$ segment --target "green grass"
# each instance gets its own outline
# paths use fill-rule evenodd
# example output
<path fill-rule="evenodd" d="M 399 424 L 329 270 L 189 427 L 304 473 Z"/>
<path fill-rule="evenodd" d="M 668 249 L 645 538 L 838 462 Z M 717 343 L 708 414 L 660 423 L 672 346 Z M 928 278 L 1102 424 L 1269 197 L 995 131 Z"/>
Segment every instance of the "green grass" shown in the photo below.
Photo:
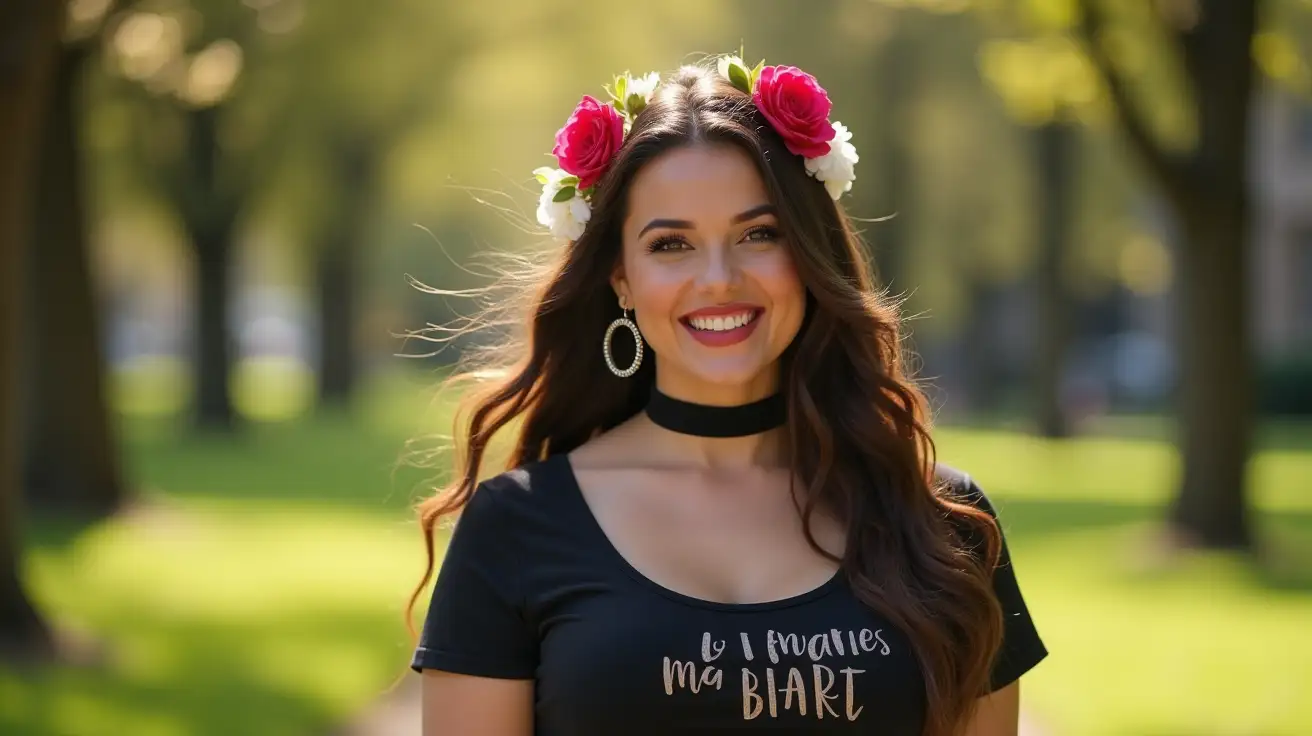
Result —
<path fill-rule="evenodd" d="M 367 706 L 404 672 L 410 652 L 403 616 L 404 600 L 423 571 L 422 541 L 408 508 L 430 472 L 392 472 L 406 440 L 442 423 L 447 407 L 425 408 L 422 385 L 388 383 L 371 392 L 355 415 L 333 414 L 286 424 L 253 425 L 239 438 L 194 438 L 165 417 L 134 418 L 126 423 L 129 472 L 145 499 L 142 509 L 82 531 L 56 521 L 35 522 L 28 533 L 27 580 L 36 601 L 61 629 L 104 646 L 99 666 L 63 667 L 37 673 L 0 670 L 0 734 L 43 736 L 201 736 L 321 734 Z"/>
<path fill-rule="evenodd" d="M 129 469 L 150 503 L 142 510 L 80 532 L 54 522 L 36 523 L 29 536 L 27 575 L 36 600 L 62 628 L 100 640 L 105 654 L 99 667 L 63 667 L 40 673 L 0 671 L 0 733 L 40 736 L 319 734 L 370 703 L 402 672 L 410 655 L 400 609 L 423 564 L 420 540 L 407 510 L 420 473 L 390 474 L 403 440 L 448 414 L 442 405 L 427 412 L 419 383 L 391 384 L 371 394 L 354 417 L 341 415 L 253 428 L 242 439 L 196 439 L 159 419 L 130 422 Z M 1278 431 L 1253 466 L 1260 528 L 1268 552 L 1259 566 L 1219 554 L 1164 561 L 1148 542 L 1176 474 L 1170 447 L 1149 435 L 1052 444 L 1001 431 L 944 430 L 939 433 L 941 459 L 971 472 L 1000 507 L 1022 585 L 1052 656 L 1025 680 L 1025 707 L 1054 734 L 1296 734 L 1312 721 L 1312 528 L 1312 433 Z"/>

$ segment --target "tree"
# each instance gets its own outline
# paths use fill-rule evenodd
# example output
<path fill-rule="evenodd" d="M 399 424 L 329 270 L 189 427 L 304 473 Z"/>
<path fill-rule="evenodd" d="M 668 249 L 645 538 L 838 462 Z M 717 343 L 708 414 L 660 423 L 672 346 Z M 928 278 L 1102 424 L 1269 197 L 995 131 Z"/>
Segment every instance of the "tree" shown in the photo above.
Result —
<path fill-rule="evenodd" d="M 883 38 L 875 62 L 878 90 L 876 112 L 878 118 L 876 146 L 879 160 L 876 174 L 883 211 L 892 216 L 881 223 L 875 235 L 876 245 L 875 251 L 882 284 L 893 288 L 894 294 L 907 290 L 908 251 L 911 247 L 910 224 L 914 222 L 915 182 L 909 147 L 909 113 L 917 83 L 917 42 L 920 36 L 907 27 L 912 21 L 910 12 L 890 13 L 888 22 L 892 27 L 888 35 Z"/>
<path fill-rule="evenodd" d="M 182 3 L 128 7 L 111 21 L 112 57 L 126 83 L 119 90 L 133 100 L 137 121 L 131 153 L 154 195 L 175 213 L 193 252 L 195 424 L 203 428 L 231 430 L 238 426 L 229 386 L 235 352 L 229 327 L 233 256 L 236 236 L 270 169 L 277 165 L 277 151 L 266 148 L 268 130 L 276 129 L 288 103 L 277 94 L 261 95 L 243 70 L 262 62 L 262 54 L 274 45 L 265 29 L 285 33 L 297 25 L 264 16 L 288 13 L 288 3 L 237 4 L 206 2 L 193 5 Z M 288 79 L 272 82 L 287 87 Z"/>
<path fill-rule="evenodd" d="M 38 149 L 48 87 L 59 47 L 63 5 L 42 0 L 11 0 L 0 6 L 0 277 L 6 281 L 0 286 L 0 657 L 23 659 L 47 656 L 54 650 L 50 631 L 29 600 L 20 579 L 21 544 L 18 521 L 20 504 L 18 460 L 22 450 L 16 407 L 20 348 L 19 333 L 22 305 L 21 255 L 24 248 L 31 203 L 30 176 L 34 153 Z"/>
<path fill-rule="evenodd" d="M 452 70 L 483 41 L 482 35 L 449 21 L 436 23 L 427 3 L 395 0 L 383 12 L 377 6 L 359 5 L 309 17 L 285 60 L 300 82 L 287 128 L 296 131 L 302 145 L 315 148 L 309 155 L 324 174 L 314 210 L 317 222 L 307 230 L 314 262 L 320 332 L 317 369 L 320 401 L 328 406 L 348 403 L 359 377 L 358 321 L 361 304 L 360 292 L 369 235 L 384 194 L 387 155 L 395 143 L 421 124 L 440 124 L 445 111 L 437 104 L 450 89 L 455 78 Z"/>
<path fill-rule="evenodd" d="M 383 158 L 387 145 L 398 131 L 370 131 L 359 128 L 349 130 L 341 125 L 332 135 L 336 139 L 330 149 L 332 179 L 337 205 L 325 220 L 316 250 L 317 301 L 320 329 L 318 361 L 319 400 L 330 405 L 346 404 L 354 392 L 358 376 L 358 353 L 356 337 L 358 328 L 360 279 L 364 244 L 381 189 Z"/>
<path fill-rule="evenodd" d="M 79 35 L 64 44 L 53 72 L 46 113 L 46 131 L 33 174 L 36 186 L 32 235 L 28 243 L 24 354 L 27 361 L 24 383 L 27 404 L 23 469 L 25 496 L 30 506 L 74 512 L 83 517 L 101 517 L 119 508 L 125 496 L 115 436 L 108 406 L 100 324 L 91 269 L 84 172 L 86 164 L 78 134 L 86 60 L 92 56 L 98 39 L 98 19 L 79 19 L 71 31 Z M 94 21 L 96 28 L 83 30 Z"/>
<path fill-rule="evenodd" d="M 1258 14 L 1258 0 L 1200 0 L 1188 11 L 1164 18 L 1162 29 L 1171 48 L 1178 53 L 1197 131 L 1196 144 L 1186 151 L 1171 150 L 1155 136 L 1110 47 L 1113 20 L 1097 0 L 1082 0 L 1080 29 L 1092 61 L 1109 90 L 1121 129 L 1171 210 L 1180 229 L 1177 338 L 1180 372 L 1178 405 L 1183 478 L 1171 512 L 1171 521 L 1190 541 L 1204 546 L 1247 548 L 1252 542 L 1249 507 L 1245 491 L 1253 421 L 1253 346 L 1249 328 L 1250 274 L 1248 251 L 1250 205 L 1248 188 L 1249 126 L 1255 71 L 1251 52 Z"/>
<path fill-rule="evenodd" d="M 1249 120 L 1257 68 L 1254 54 L 1270 56 L 1263 68 L 1274 77 L 1307 67 L 1298 62 L 1297 45 L 1284 36 L 1278 19 L 1286 4 L 1253 0 L 1186 0 L 1132 3 L 1097 0 L 1019 0 L 1004 5 L 1008 22 L 1056 49 L 1041 65 L 1015 65 L 1014 79 L 1038 108 L 1073 107 L 1087 114 L 1107 109 L 1172 216 L 1180 239 L 1176 251 L 1176 348 L 1179 371 L 1177 414 L 1183 475 L 1168 518 L 1185 543 L 1218 548 L 1249 548 L 1253 542 L 1245 480 L 1253 432 L 1253 346 L 1249 329 L 1250 273 L 1249 266 L 1250 194 L 1247 187 L 1250 139 Z M 1062 78 L 1052 69 L 1067 71 L 1062 83 L 1034 89 L 1033 79 Z M 1009 95 L 1004 74 L 992 74 L 985 73 Z M 1067 49 L 1067 33 L 1081 40 L 1080 48 Z M 1257 31 L 1260 16 L 1272 30 Z M 1100 91 L 1083 83 L 1091 75 Z"/>
<path fill-rule="evenodd" d="M 1042 437 L 1056 438 L 1067 437 L 1072 429 L 1063 398 L 1063 381 L 1071 339 L 1074 305 L 1067 279 L 1066 266 L 1070 245 L 1075 173 L 1075 149 L 1078 142 L 1078 128 L 1067 121 L 1054 119 L 1034 130 L 1037 170 L 1037 200 L 1035 210 L 1038 222 L 1039 254 L 1035 282 L 1037 290 L 1037 347 L 1035 380 L 1037 428 Z"/>

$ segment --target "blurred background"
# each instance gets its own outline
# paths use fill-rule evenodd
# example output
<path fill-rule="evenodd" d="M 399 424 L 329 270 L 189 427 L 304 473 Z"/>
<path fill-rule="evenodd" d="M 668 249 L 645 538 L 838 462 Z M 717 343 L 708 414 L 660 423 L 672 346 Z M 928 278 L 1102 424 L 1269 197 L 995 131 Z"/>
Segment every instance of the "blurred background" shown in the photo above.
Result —
<path fill-rule="evenodd" d="M 419 288 L 467 289 L 487 284 L 489 253 L 541 250 L 531 169 L 547 163 L 552 137 L 582 94 L 599 94 L 615 72 L 670 69 L 745 45 L 746 60 L 798 65 L 820 78 L 860 152 L 857 183 L 843 204 L 861 223 L 884 280 L 906 297 L 913 343 L 938 414 L 940 459 L 971 471 L 1000 507 L 1021 583 L 1052 656 L 1024 681 L 1027 734 L 1312 734 L 1312 2 L 1305 0 L 671 0 L 662 3 L 399 0 L 4 0 L 0 23 L 0 733 L 44 736 L 417 733 L 413 681 L 390 690 L 411 655 L 401 610 L 423 567 L 423 542 L 408 508 L 444 477 L 440 449 L 423 469 L 399 461 L 450 428 L 452 396 L 434 392 L 466 345 L 425 343 L 405 335 L 469 316 L 479 305 Z"/>

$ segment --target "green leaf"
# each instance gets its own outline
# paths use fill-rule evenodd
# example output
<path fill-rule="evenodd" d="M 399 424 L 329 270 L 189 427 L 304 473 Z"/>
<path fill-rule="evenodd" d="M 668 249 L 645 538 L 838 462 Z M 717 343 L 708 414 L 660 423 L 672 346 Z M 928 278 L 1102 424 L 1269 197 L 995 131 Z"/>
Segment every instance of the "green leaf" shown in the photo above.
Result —
<path fill-rule="evenodd" d="M 579 182 L 579 177 L 572 175 L 568 175 L 560 178 L 560 184 L 563 186 L 577 186 Z"/>
<path fill-rule="evenodd" d="M 625 103 L 625 109 L 628 113 L 630 117 L 634 117 L 646 107 L 647 103 L 645 99 L 640 95 L 635 93 L 629 95 Z"/>
<path fill-rule="evenodd" d="M 751 72 L 744 67 L 736 63 L 730 63 L 728 67 L 729 76 L 729 80 L 734 86 L 748 94 L 752 93 L 752 81 Z"/>
<path fill-rule="evenodd" d="M 626 99 L 627 76 L 621 75 L 616 78 L 614 86 L 614 98 L 617 102 L 617 108 L 623 109 L 624 100 Z"/>
<path fill-rule="evenodd" d="M 763 58 L 751 71 L 751 79 L 753 90 L 759 78 L 761 71 L 765 65 L 765 61 Z"/>
<path fill-rule="evenodd" d="M 550 179 L 550 174 L 554 173 L 555 170 L 549 167 L 539 167 L 533 171 L 533 174 L 539 183 L 545 185 L 549 183 Z"/>
<path fill-rule="evenodd" d="M 570 200 L 576 195 L 576 188 L 573 186 L 567 186 L 558 191 L 553 198 L 553 202 L 562 203 Z"/>

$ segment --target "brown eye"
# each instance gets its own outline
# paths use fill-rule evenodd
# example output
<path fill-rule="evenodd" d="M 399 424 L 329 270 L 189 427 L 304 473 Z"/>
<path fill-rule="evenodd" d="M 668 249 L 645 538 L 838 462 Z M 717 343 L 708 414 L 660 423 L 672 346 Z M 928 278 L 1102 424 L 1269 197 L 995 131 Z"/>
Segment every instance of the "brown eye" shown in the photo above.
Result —
<path fill-rule="evenodd" d="M 752 242 L 773 242 L 779 239 L 780 234 L 777 228 L 770 226 L 761 226 L 750 230 L 746 233 L 745 240 Z"/>
<path fill-rule="evenodd" d="M 651 253 L 675 251 L 680 250 L 687 246 L 686 242 L 681 236 L 671 235 L 667 235 L 656 238 L 647 245 L 647 252 Z"/>

